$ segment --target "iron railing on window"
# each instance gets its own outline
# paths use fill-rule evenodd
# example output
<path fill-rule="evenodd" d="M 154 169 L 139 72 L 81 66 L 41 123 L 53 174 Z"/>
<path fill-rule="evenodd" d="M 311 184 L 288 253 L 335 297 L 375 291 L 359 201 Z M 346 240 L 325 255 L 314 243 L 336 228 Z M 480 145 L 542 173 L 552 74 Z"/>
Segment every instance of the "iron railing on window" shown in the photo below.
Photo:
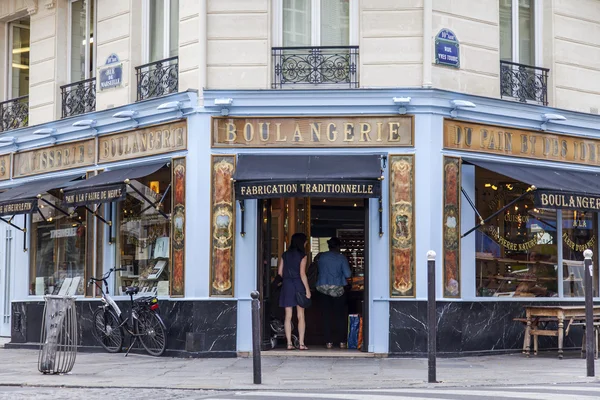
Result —
<path fill-rule="evenodd" d="M 28 126 L 28 117 L 29 107 L 28 96 L 23 96 L 3 102 L 0 102 L 0 132 L 18 128 Z"/>
<path fill-rule="evenodd" d="M 64 118 L 95 111 L 96 101 L 96 77 L 61 86 L 62 108 L 62 118 Z"/>
<path fill-rule="evenodd" d="M 272 88 L 281 88 L 296 85 L 342 85 L 351 88 L 359 87 L 358 69 L 359 53 L 359 46 L 346 46 L 340 47 L 325 46 L 321 47 L 272 47 L 273 69 L 273 75 Z"/>
<path fill-rule="evenodd" d="M 137 101 L 144 100 L 150 98 L 157 97 L 178 91 L 178 57 L 176 56 L 136 67 L 137 85 Z"/>
<path fill-rule="evenodd" d="M 548 105 L 547 83 L 548 79 L 549 69 L 531 66 L 505 61 L 500 61 L 500 72 L 501 98 L 505 97 L 515 99 L 521 102 L 530 102 L 544 105 Z"/>

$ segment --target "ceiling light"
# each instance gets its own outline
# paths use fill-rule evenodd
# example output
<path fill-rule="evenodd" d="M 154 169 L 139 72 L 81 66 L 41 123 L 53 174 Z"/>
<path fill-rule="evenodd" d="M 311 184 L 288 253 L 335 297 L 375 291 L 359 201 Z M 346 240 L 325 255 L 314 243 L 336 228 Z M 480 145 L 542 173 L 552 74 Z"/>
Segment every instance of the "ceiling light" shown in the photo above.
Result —
<path fill-rule="evenodd" d="M 491 184 L 489 183 L 487 183 L 483 186 L 487 187 L 491 187 Z"/>
<path fill-rule="evenodd" d="M 16 142 L 16 138 L 12 136 L 2 136 L 4 137 L 0 137 L 0 143 L 15 144 Z"/>
<path fill-rule="evenodd" d="M 491 186 L 493 190 L 497 190 L 498 189 L 497 186 L 493 185 Z"/>
<path fill-rule="evenodd" d="M 34 135 L 53 135 L 57 133 L 57 130 L 54 128 L 40 128 L 42 129 L 38 129 L 33 132 Z"/>
<path fill-rule="evenodd" d="M 169 111 L 180 110 L 181 108 L 181 102 L 177 101 L 171 101 L 173 102 L 169 102 L 161 104 L 157 107 L 157 110 L 165 111 Z"/>
<path fill-rule="evenodd" d="M 565 121 L 567 118 L 562 115 L 553 113 L 546 113 L 541 116 L 543 122 L 542 123 L 540 127 L 541 130 L 545 131 L 547 128 L 547 122 L 554 121 Z"/>
<path fill-rule="evenodd" d="M 15 54 L 20 54 L 25 53 L 30 51 L 30 47 L 24 47 L 22 48 L 16 48 L 12 50 L 12 53 Z"/>
<path fill-rule="evenodd" d="M 472 102 L 464 100 L 451 100 L 452 110 L 451 108 L 450 114 L 452 118 L 456 118 L 458 109 L 469 108 L 476 108 L 476 105 Z"/>
<path fill-rule="evenodd" d="M 115 113 L 112 118 L 129 119 L 133 119 L 138 113 L 137 111 L 133 110 L 126 110 Z"/>
<path fill-rule="evenodd" d="M 233 99 L 231 98 L 217 98 L 215 99 L 214 100 L 214 105 L 217 106 L 228 106 L 232 105 L 233 101 Z"/>
<path fill-rule="evenodd" d="M 96 126 L 97 121 L 93 119 L 87 119 L 83 120 L 79 120 L 72 124 L 72 126 L 77 127 L 86 127 L 91 128 Z"/>
<path fill-rule="evenodd" d="M 27 65 L 15 63 L 12 63 L 12 67 L 14 68 L 23 69 L 29 69 L 29 66 Z"/>

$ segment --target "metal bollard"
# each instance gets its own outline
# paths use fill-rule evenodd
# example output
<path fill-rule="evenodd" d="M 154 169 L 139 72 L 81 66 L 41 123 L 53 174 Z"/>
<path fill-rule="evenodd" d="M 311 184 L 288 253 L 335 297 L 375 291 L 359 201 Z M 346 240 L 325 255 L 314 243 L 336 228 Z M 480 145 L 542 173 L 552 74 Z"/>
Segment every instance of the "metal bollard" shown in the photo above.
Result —
<path fill-rule="evenodd" d="M 584 279 L 585 309 L 585 321 L 586 353 L 587 375 L 589 377 L 595 376 L 594 365 L 594 349 L 595 343 L 594 338 L 593 293 L 593 273 L 592 258 L 593 254 L 592 250 L 588 249 L 584 251 L 584 263 L 585 275 Z"/>
<path fill-rule="evenodd" d="M 436 253 L 430 249 L 427 254 L 428 265 L 427 268 L 428 308 L 427 314 L 428 326 L 428 383 L 437 383 L 436 376 L 436 348 L 437 320 L 435 284 L 435 261 Z"/>
<path fill-rule="evenodd" d="M 260 323 L 260 309 L 259 294 L 256 290 L 251 293 L 252 303 L 251 307 L 252 313 L 252 337 L 253 359 L 253 364 L 254 384 L 262 384 L 261 371 L 261 346 Z"/>

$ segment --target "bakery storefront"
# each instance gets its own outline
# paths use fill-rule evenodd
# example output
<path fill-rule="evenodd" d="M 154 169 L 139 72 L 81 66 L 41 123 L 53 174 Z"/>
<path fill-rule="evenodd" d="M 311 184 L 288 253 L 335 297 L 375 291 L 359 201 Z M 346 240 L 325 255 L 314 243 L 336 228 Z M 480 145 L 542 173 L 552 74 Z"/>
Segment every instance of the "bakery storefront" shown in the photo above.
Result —
<path fill-rule="evenodd" d="M 44 295 L 52 294 L 77 296 L 77 310 L 80 321 L 80 346 L 94 346 L 90 316 L 97 304 L 91 301 L 99 296 L 94 287 L 85 285 L 89 278 L 102 276 L 110 268 L 117 266 L 126 269 L 113 276 L 108 288 L 111 295 L 121 300 L 124 286 L 139 286 L 143 295 L 151 294 L 165 300 L 184 297 L 185 195 L 187 135 L 187 120 L 181 120 L 132 130 L 103 134 L 80 141 L 9 154 L 13 184 L 0 194 L 0 214 L 3 222 L 18 234 L 21 246 L 18 257 L 29 265 L 27 294 L 33 300 L 12 302 L 11 344 L 38 342 Z M 13 273 L 20 274 L 25 271 L 15 269 Z"/>
<path fill-rule="evenodd" d="M 319 253 L 328 250 L 327 241 L 335 235 L 342 241 L 341 251 L 348 260 L 352 274 L 346 291 L 343 318 L 346 322 L 345 331 L 355 329 L 360 332 L 356 344 L 349 340 L 349 351 L 373 351 L 377 339 L 373 333 L 387 330 L 389 320 L 373 312 L 373 298 L 369 291 L 370 281 L 384 274 L 386 280 L 391 276 L 390 297 L 414 297 L 415 267 L 414 244 L 414 131 L 414 116 L 374 116 L 271 117 L 212 117 L 212 133 L 211 238 L 212 242 L 210 292 L 212 297 L 238 297 L 240 310 L 247 310 L 247 296 L 257 287 L 261 295 L 261 315 L 263 330 L 263 349 L 268 350 L 286 348 L 283 333 L 283 311 L 278 305 L 279 290 L 276 281 L 278 263 L 293 234 L 299 232 L 306 234 L 309 263 Z M 321 296 L 313 289 L 313 304 L 306 312 L 307 322 L 306 345 L 319 348 L 325 345 Z M 242 319 L 238 329 L 238 338 L 246 338 L 249 328 Z M 388 257 L 390 245 L 393 251 Z"/>
<path fill-rule="evenodd" d="M 522 326 L 511 319 L 523 315 L 523 305 L 541 301 L 571 304 L 583 301 L 583 251 L 590 248 L 594 253 L 594 296 L 598 296 L 599 277 L 598 258 L 599 251 L 598 232 L 600 200 L 600 140 L 539 131 L 533 131 L 444 119 L 443 259 L 443 297 L 462 299 L 477 310 L 469 309 L 468 318 L 497 322 L 497 328 L 474 332 L 472 324 L 465 332 L 462 351 L 484 351 L 494 336 L 501 343 L 497 348 L 516 349 L 522 346 Z"/>

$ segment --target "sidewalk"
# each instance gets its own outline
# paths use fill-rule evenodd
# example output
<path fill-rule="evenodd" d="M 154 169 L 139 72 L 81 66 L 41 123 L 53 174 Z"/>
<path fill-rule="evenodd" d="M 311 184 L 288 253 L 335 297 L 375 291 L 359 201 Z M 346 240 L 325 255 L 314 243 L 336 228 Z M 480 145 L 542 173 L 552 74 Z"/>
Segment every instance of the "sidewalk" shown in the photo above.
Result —
<path fill-rule="evenodd" d="M 42 375 L 37 370 L 38 351 L 33 350 L 11 349 L 2 348 L 0 352 L 0 385 L 88 387 L 152 388 L 238 390 L 247 389 L 335 389 L 427 387 L 427 359 L 359 358 L 262 357 L 263 385 L 253 385 L 252 358 L 222 359 L 190 359 L 155 357 L 133 354 L 126 358 L 121 354 L 93 353 L 79 353 L 72 373 L 65 375 Z M 600 382 L 599 378 L 586 378 L 585 360 L 579 359 L 579 353 L 566 354 L 565 360 L 557 360 L 555 351 L 527 359 L 522 354 L 446 359 L 438 359 L 437 378 L 446 386 L 476 386 L 518 384 L 544 384 L 590 382 Z M 597 376 L 600 364 L 596 362 Z"/>

